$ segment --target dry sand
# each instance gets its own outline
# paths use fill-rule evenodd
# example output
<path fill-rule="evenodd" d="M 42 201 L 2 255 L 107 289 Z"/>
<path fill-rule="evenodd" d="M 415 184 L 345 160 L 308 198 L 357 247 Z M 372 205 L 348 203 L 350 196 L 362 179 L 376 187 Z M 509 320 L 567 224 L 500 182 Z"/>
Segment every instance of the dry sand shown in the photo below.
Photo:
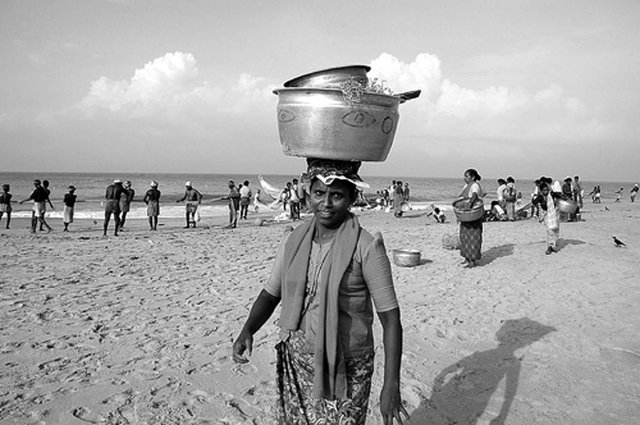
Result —
<path fill-rule="evenodd" d="M 236 366 L 230 359 L 231 344 L 269 272 L 285 223 L 272 223 L 258 228 L 251 219 L 232 230 L 223 229 L 224 218 L 202 222 L 198 229 L 183 230 L 181 220 L 164 221 L 158 232 L 149 232 L 144 221 L 129 221 L 131 228 L 120 237 L 101 238 L 100 223 L 82 221 L 72 224 L 70 233 L 62 233 L 59 221 L 53 234 L 29 235 L 27 220 L 14 220 L 11 231 L 0 230 L 0 424 L 270 424 L 274 399 L 274 346 L 277 341 L 276 314 L 258 334 L 250 365 Z M 640 281 L 638 271 L 640 256 L 640 204 L 586 205 L 582 222 L 561 224 L 560 253 L 545 256 L 544 228 L 534 220 L 485 224 L 481 266 L 469 270 L 461 266 L 459 253 L 442 249 L 442 236 L 457 232 L 456 223 L 438 225 L 422 214 L 411 212 L 401 220 L 380 212 L 359 212 L 364 228 L 382 231 L 390 255 L 393 248 L 416 248 L 423 252 L 424 263 L 411 269 L 392 266 L 404 324 L 402 394 L 413 424 L 637 424 L 640 416 Z M 367 423 L 380 424 L 379 403 L 383 359 L 379 327 L 377 323 L 376 369 Z M 612 234 L 628 243 L 628 248 L 615 248 Z"/>

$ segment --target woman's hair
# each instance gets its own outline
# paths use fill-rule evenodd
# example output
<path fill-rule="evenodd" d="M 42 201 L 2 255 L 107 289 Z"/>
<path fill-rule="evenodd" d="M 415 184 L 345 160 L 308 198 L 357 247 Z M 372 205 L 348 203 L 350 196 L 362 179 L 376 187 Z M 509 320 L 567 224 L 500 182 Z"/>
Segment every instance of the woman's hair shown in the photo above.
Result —
<path fill-rule="evenodd" d="M 477 181 L 481 181 L 481 177 L 475 169 L 470 168 L 465 171 L 465 174 L 469 174 L 473 180 Z"/>

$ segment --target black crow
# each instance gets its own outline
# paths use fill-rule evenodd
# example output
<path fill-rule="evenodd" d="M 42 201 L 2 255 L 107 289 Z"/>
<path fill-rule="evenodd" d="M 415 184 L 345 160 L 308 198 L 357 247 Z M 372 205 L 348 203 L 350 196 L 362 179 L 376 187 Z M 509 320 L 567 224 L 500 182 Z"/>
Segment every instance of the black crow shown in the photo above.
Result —
<path fill-rule="evenodd" d="M 626 248 L 626 244 L 620 240 L 615 236 L 612 236 L 614 242 L 616 246 L 616 247 L 620 247 L 625 246 Z"/>

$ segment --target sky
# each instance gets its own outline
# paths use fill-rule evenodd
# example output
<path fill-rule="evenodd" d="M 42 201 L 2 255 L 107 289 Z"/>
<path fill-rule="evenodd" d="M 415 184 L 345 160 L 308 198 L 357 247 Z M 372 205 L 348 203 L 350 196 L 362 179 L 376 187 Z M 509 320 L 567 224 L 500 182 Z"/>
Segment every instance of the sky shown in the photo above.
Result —
<path fill-rule="evenodd" d="M 317 70 L 353 64 L 371 65 L 370 77 L 379 78 L 394 92 L 421 89 L 421 97 L 400 105 L 400 120 L 391 151 L 385 162 L 366 162 L 361 169 L 363 175 L 410 177 L 461 177 L 466 168 L 475 168 L 484 176 L 528 179 L 547 174 L 558 178 L 578 174 L 585 180 L 640 182 L 640 77 L 640 3 L 636 0 L 502 0 L 310 1 L 108 0 L 1 0 L 0 5 L 0 167 L 1 171 L 297 174 L 305 169 L 304 159 L 283 155 L 276 120 L 277 97 L 272 91 L 291 78 Z"/>

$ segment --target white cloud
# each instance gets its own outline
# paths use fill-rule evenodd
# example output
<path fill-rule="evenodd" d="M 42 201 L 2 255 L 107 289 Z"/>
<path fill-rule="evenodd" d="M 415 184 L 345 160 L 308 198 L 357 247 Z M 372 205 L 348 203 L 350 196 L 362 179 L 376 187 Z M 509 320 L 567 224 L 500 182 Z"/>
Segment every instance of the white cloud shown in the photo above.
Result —
<path fill-rule="evenodd" d="M 423 92 L 419 98 L 401 106 L 402 127 L 413 127 L 412 133 L 420 133 L 428 139 L 434 137 L 454 141 L 485 140 L 512 141 L 516 143 L 536 142 L 549 144 L 566 143 L 600 138 L 606 129 L 598 121 L 594 111 L 589 109 L 581 100 L 567 95 L 561 86 L 554 84 L 533 93 L 519 87 L 494 86 L 479 90 L 463 87 L 442 76 L 440 60 L 436 56 L 424 53 L 419 54 L 412 63 L 404 63 L 386 52 L 371 62 L 372 70 L 370 74 L 385 81 L 388 87 L 397 92 L 421 88 Z"/>
<path fill-rule="evenodd" d="M 112 118 L 160 119 L 165 123 L 196 125 L 194 118 L 205 117 L 210 121 L 215 121 L 216 114 L 242 113 L 251 108 L 267 104 L 266 100 L 273 96 L 270 92 L 270 87 L 265 87 L 264 79 L 246 74 L 241 74 L 236 85 L 231 87 L 218 87 L 214 83 L 200 79 L 196 60 L 191 53 L 174 52 L 155 59 L 135 71 L 131 79 L 117 81 L 104 76 L 92 82 L 89 92 L 78 104 L 77 108 L 88 118 L 109 113 Z"/>
<path fill-rule="evenodd" d="M 440 65 L 440 61 L 437 56 L 425 53 L 421 53 L 417 55 L 415 61 L 407 64 L 400 61 L 393 56 L 387 53 L 382 53 L 379 57 L 373 60 L 370 65 L 372 69 L 368 76 L 385 81 L 385 85 L 396 93 L 418 89 L 423 89 L 422 98 L 432 99 L 438 96 L 442 79 Z"/>

